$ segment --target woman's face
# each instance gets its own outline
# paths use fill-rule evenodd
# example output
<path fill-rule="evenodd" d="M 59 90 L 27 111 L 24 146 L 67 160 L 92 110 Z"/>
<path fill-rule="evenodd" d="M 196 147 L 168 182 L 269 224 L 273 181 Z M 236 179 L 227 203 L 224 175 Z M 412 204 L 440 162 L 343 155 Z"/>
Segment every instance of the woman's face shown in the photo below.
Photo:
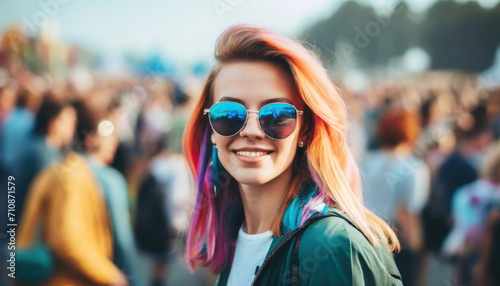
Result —
<path fill-rule="evenodd" d="M 60 140 L 62 146 L 69 145 L 73 140 L 76 127 L 77 119 L 76 110 L 72 107 L 65 107 L 58 116 L 54 118 L 52 126 L 55 128 L 55 132 L 57 133 Z"/>
<path fill-rule="evenodd" d="M 260 129 L 256 113 L 249 113 L 245 127 L 236 135 L 229 137 L 223 137 L 212 131 L 211 141 L 216 145 L 220 162 L 224 167 L 240 184 L 249 185 L 261 185 L 279 178 L 291 177 L 293 160 L 295 156 L 299 139 L 302 116 L 298 117 L 295 131 L 287 138 L 280 140 L 274 140 L 267 137 Z M 294 105 L 298 110 L 302 110 L 303 105 L 287 73 L 279 66 L 265 62 L 238 62 L 223 65 L 214 82 L 214 103 L 222 101 L 231 101 L 241 103 L 249 110 L 257 111 L 266 104 L 277 102 L 282 102 Z"/>

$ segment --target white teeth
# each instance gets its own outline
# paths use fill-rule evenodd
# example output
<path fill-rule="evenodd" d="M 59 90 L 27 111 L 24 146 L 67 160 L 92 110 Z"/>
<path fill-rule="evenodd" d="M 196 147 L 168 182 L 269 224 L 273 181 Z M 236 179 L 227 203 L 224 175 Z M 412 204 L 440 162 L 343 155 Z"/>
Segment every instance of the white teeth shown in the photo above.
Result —
<path fill-rule="evenodd" d="M 266 155 L 268 153 L 266 152 L 262 152 L 246 151 L 237 151 L 236 153 L 239 155 L 244 156 L 253 157 Z"/>

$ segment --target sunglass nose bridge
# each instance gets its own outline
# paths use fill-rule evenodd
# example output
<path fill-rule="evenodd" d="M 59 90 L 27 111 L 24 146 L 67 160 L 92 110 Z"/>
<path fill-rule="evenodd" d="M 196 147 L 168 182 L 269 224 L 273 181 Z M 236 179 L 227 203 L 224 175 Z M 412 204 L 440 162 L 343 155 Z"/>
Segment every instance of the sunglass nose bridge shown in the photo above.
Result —
<path fill-rule="evenodd" d="M 240 135 L 243 136 L 256 137 L 260 137 L 264 138 L 266 136 L 261 127 L 259 121 L 258 115 L 259 111 L 255 111 L 247 110 L 248 114 L 248 115 L 245 122 L 240 131 Z M 250 113 L 256 113 L 255 118 L 252 116 L 250 116 Z"/>

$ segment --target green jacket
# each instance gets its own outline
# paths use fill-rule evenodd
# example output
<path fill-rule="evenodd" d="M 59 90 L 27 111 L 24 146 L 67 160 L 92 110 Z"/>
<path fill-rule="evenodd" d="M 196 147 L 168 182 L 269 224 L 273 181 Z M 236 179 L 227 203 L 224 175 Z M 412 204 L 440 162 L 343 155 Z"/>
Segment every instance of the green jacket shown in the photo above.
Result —
<path fill-rule="evenodd" d="M 403 285 L 399 272 L 391 255 L 384 246 L 373 247 L 347 216 L 337 209 L 331 208 L 328 216 L 321 218 L 310 218 L 301 228 L 290 232 L 280 237 L 274 237 L 272 243 L 265 260 L 258 270 L 252 285 L 307 285 L 311 286 L 322 285 L 346 286 L 355 285 L 379 285 L 383 286 L 396 285 Z M 221 273 L 217 278 L 214 285 L 227 285 L 229 270 Z M 299 283 L 291 283 L 294 277 L 299 279 Z M 300 241 L 297 252 L 297 240 Z M 296 264 L 298 268 L 293 269 Z"/>

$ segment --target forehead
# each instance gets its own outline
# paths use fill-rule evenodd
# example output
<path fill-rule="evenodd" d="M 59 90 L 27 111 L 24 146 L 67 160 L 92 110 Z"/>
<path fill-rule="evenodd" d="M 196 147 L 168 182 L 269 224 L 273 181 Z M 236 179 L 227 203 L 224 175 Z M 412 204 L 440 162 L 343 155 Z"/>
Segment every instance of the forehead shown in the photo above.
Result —
<path fill-rule="evenodd" d="M 228 98 L 242 102 L 248 107 L 261 105 L 262 102 L 279 101 L 287 101 L 296 105 L 300 105 L 300 101 L 291 78 L 283 68 L 277 65 L 266 62 L 236 62 L 234 63 L 224 64 L 221 68 L 214 82 L 214 101 L 217 102 Z"/>

